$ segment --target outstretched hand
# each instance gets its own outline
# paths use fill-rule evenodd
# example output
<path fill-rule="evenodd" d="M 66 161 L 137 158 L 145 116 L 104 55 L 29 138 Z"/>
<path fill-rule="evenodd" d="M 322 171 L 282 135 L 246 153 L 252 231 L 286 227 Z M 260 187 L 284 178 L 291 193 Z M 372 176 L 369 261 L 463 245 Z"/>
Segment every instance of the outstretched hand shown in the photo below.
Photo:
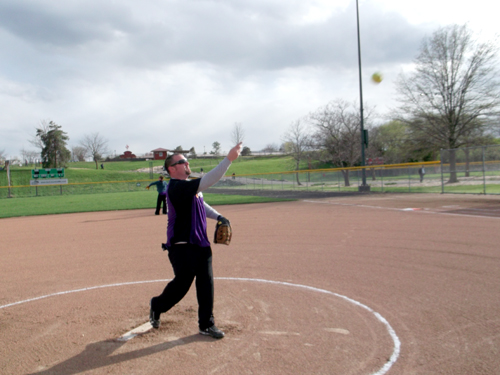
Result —
<path fill-rule="evenodd" d="M 242 142 L 239 143 L 231 149 L 227 155 L 227 157 L 231 162 L 238 158 L 239 154 L 240 155 L 242 148 Z"/>

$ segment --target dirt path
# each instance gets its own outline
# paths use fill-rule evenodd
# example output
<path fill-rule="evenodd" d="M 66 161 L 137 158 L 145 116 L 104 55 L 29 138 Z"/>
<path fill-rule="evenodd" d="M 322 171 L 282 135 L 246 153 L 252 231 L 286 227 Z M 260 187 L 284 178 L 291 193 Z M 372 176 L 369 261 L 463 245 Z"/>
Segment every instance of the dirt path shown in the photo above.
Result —
<path fill-rule="evenodd" d="M 154 210 L 122 211 L 1 219 L 2 239 L 0 250 L 0 374 L 148 374 L 152 373 L 191 374 L 494 374 L 500 366 L 500 299 L 499 250 L 500 198 L 481 196 L 377 195 L 315 199 L 291 202 L 217 207 L 232 222 L 235 233 L 231 246 L 215 245 L 214 250 L 214 271 L 216 278 L 216 322 L 228 335 L 220 342 L 197 335 L 197 307 L 194 287 L 180 304 L 163 316 L 161 328 L 121 343 L 115 339 L 147 321 L 149 297 L 160 293 L 172 273 L 166 254 L 158 246 L 164 239 L 166 216 L 153 216 Z"/>

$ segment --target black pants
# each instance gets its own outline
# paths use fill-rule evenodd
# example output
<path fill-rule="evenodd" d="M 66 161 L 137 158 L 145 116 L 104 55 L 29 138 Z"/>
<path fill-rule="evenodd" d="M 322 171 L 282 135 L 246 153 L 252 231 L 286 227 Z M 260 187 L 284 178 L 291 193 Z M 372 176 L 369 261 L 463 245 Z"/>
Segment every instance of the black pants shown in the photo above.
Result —
<path fill-rule="evenodd" d="M 197 278 L 195 283 L 199 310 L 198 308 L 199 328 L 203 330 L 214 325 L 213 309 L 214 295 L 213 273 L 212 266 L 212 252 L 210 247 L 201 247 L 189 244 L 172 245 L 169 250 L 169 259 L 172 265 L 175 276 L 173 280 L 169 282 L 163 291 L 162 294 L 152 299 L 152 309 L 157 313 L 163 313 L 169 310 L 179 302 L 187 294 L 194 279 Z"/>
<path fill-rule="evenodd" d="M 163 202 L 163 214 L 167 214 L 166 201 L 166 195 L 160 194 L 158 194 L 157 203 L 155 214 L 158 215 L 159 215 L 161 206 Z"/>

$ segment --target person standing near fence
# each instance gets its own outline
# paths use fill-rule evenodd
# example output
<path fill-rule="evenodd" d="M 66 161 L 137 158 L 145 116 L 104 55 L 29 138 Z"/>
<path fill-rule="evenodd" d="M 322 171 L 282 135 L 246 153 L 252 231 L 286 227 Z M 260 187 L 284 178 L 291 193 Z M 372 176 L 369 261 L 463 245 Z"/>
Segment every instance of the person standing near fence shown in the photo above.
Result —
<path fill-rule="evenodd" d="M 166 193 L 167 195 L 167 184 L 165 180 L 164 182 L 164 176 L 160 174 L 159 179 L 159 180 L 151 183 L 145 188 L 149 190 L 152 185 L 155 185 L 157 189 L 158 195 L 156 208 L 155 215 L 159 215 L 162 204 L 163 204 L 163 214 L 167 214 Z"/>
<path fill-rule="evenodd" d="M 188 160 L 182 154 L 174 154 L 165 159 L 165 169 L 171 177 L 167 191 L 168 212 L 167 243 L 161 246 L 167 251 L 175 276 L 166 286 L 161 294 L 150 299 L 150 320 L 152 326 L 157 329 L 160 325 L 160 315 L 168 311 L 185 297 L 195 279 L 198 304 L 198 319 L 199 333 L 218 339 L 224 338 L 224 333 L 216 327 L 213 314 L 214 296 L 214 286 L 212 264 L 212 252 L 209 240 L 207 236 L 207 217 L 212 219 L 219 220 L 223 218 L 217 211 L 204 202 L 202 192 L 219 181 L 224 175 L 233 161 L 241 154 L 241 142 L 229 151 L 227 155 L 216 167 L 201 178 L 189 180 L 188 178 L 191 173 Z"/>
<path fill-rule="evenodd" d="M 419 168 L 418 172 L 420 176 L 420 182 L 423 182 L 424 177 L 425 173 L 425 170 L 423 165 L 421 168 Z"/>

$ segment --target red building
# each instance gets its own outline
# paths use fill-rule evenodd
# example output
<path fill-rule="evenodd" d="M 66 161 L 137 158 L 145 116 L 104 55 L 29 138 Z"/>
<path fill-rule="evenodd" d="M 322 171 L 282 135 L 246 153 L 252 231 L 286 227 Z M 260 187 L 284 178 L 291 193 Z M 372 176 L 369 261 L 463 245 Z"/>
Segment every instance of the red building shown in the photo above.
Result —
<path fill-rule="evenodd" d="M 157 148 L 157 149 L 150 151 L 153 152 L 153 159 L 156 160 L 165 160 L 167 156 L 167 154 L 169 150 L 162 148 Z"/>
<path fill-rule="evenodd" d="M 124 154 L 120 155 L 119 157 L 123 159 L 135 159 L 136 157 L 136 155 L 129 151 L 125 151 Z"/>

